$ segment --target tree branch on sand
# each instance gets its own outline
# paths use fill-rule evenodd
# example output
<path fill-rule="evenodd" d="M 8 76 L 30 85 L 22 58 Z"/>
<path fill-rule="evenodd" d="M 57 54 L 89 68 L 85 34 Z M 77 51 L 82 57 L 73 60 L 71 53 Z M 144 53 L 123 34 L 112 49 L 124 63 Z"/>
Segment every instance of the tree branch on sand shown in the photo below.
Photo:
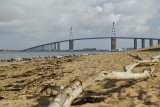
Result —
<path fill-rule="evenodd" d="M 127 54 L 130 56 L 134 58 L 140 60 L 144 60 L 142 59 L 144 58 L 140 57 L 139 53 L 138 55 Z"/>
<path fill-rule="evenodd" d="M 107 79 L 112 80 L 134 80 L 150 78 L 151 77 L 154 70 L 154 68 L 150 68 L 143 71 L 145 72 L 139 73 L 132 73 L 131 70 L 136 67 L 139 66 L 147 66 L 155 64 L 159 62 L 160 62 L 160 55 L 157 55 L 157 56 L 150 58 L 152 59 L 145 60 L 141 60 L 134 62 L 131 63 L 125 66 L 124 67 L 123 71 L 110 71 L 112 72 L 106 71 L 102 71 L 96 74 L 89 75 L 89 76 L 82 81 L 81 81 L 77 79 L 74 80 L 68 85 L 62 89 L 53 101 L 54 102 L 50 103 L 49 107 L 69 107 L 74 99 L 81 93 L 82 93 L 85 88 L 94 82 L 94 81 Z M 139 57 L 138 59 L 140 59 Z M 57 91 L 57 88 L 56 89 Z M 58 89 L 59 91 L 59 88 Z"/>

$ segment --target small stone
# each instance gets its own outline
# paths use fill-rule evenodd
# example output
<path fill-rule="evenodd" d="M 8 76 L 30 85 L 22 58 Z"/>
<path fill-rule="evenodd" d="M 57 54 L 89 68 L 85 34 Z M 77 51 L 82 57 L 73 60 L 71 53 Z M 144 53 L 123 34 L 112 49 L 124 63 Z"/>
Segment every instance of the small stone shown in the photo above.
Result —
<path fill-rule="evenodd" d="M 120 93 L 119 99 L 120 98 L 121 99 L 125 99 L 126 97 L 126 93 Z"/>
<path fill-rule="evenodd" d="M 0 100 L 3 100 L 5 98 L 1 96 L 0 95 Z"/>

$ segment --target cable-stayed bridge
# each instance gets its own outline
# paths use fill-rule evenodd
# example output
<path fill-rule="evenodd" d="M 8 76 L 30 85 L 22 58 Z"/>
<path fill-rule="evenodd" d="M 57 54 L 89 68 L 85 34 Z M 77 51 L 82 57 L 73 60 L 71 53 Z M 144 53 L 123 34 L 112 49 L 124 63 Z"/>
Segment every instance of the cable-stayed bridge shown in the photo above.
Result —
<path fill-rule="evenodd" d="M 81 38 L 71 39 L 59 41 L 54 42 L 50 43 L 48 43 L 32 47 L 22 50 L 23 51 L 61 51 L 61 43 L 66 42 L 68 42 L 68 49 L 69 51 L 73 51 L 74 49 L 74 42 L 77 41 L 91 40 L 96 39 L 109 39 L 111 41 L 110 48 L 111 46 L 111 50 L 115 50 L 117 46 L 117 40 L 122 39 L 129 39 L 134 41 L 133 43 L 134 49 L 137 49 L 138 40 L 141 40 L 141 48 L 145 48 L 146 42 L 144 41 L 149 40 L 149 45 L 152 46 L 153 46 L 153 41 L 157 41 L 158 46 L 160 43 L 160 38 L 152 38 L 136 37 L 116 37 L 110 36 L 112 37 L 97 37 Z"/>

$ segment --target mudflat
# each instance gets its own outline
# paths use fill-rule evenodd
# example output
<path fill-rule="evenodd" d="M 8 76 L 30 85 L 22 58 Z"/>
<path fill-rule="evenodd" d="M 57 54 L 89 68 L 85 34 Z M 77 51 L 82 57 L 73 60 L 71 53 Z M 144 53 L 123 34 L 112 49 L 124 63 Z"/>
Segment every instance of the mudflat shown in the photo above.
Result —
<path fill-rule="evenodd" d="M 140 55 L 143 59 L 147 59 L 160 54 L 160 46 L 154 46 L 152 47 L 133 51 L 121 52 L 116 52 L 104 54 L 83 56 L 77 57 L 78 56 L 73 57 L 57 58 L 43 58 L 36 60 L 15 62 L 17 61 L 9 62 L 0 62 L 0 107 L 47 107 L 50 102 L 54 99 L 58 92 L 50 89 L 42 93 L 40 93 L 43 88 L 48 84 L 52 85 L 57 84 L 55 85 L 65 86 L 71 82 L 72 80 L 77 79 L 82 80 L 91 74 L 97 73 L 103 71 L 121 71 L 125 65 L 138 60 L 129 55 Z M 160 107 L 160 62 L 155 65 L 145 66 L 140 66 L 133 69 L 133 72 L 143 72 L 143 70 L 150 67 L 155 68 L 154 76 L 149 79 L 132 81 L 125 81 L 109 80 L 97 81 L 92 84 L 86 88 L 82 94 L 77 97 L 70 107 L 117 107 L 121 106 L 126 107 L 144 107 L 148 106 L 155 107 Z"/>

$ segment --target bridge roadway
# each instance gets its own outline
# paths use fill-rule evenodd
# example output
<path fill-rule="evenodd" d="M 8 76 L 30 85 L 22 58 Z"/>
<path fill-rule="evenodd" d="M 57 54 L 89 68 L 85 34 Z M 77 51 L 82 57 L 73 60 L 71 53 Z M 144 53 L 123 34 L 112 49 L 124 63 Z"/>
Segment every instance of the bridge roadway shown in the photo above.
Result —
<path fill-rule="evenodd" d="M 153 40 L 157 40 L 159 45 L 160 43 L 160 38 L 151 38 L 135 37 L 91 37 L 89 38 L 79 38 L 75 39 L 67 40 L 58 41 L 49 43 L 36 46 L 26 49 L 22 50 L 23 51 L 45 51 L 49 50 L 52 51 L 60 51 L 60 43 L 67 42 L 69 42 L 69 50 L 74 50 L 74 41 L 85 40 L 100 39 L 111 39 L 111 50 L 115 50 L 116 48 L 116 40 L 119 39 L 130 39 L 134 40 L 134 49 L 137 49 L 137 40 L 140 39 L 141 41 L 141 47 L 144 48 L 145 46 L 145 40 L 149 40 L 149 43 L 151 47 L 153 44 Z"/>

